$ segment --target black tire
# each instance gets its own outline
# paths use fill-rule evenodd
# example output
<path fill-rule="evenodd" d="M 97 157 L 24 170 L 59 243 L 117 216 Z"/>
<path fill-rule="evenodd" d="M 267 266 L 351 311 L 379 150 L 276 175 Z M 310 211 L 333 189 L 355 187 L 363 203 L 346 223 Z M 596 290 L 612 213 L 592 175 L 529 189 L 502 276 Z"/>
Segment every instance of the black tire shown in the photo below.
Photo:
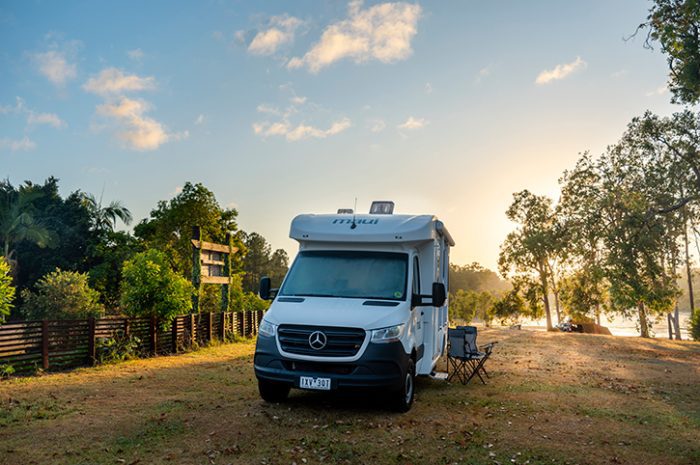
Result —
<path fill-rule="evenodd" d="M 403 413 L 409 411 L 411 408 L 414 400 L 415 386 L 415 365 L 412 359 L 409 359 L 407 368 L 401 388 L 392 394 L 393 399 L 392 403 L 395 411 Z"/>
<path fill-rule="evenodd" d="M 273 403 L 279 403 L 286 400 L 292 386 L 285 384 L 262 380 L 258 380 L 259 393 L 263 400 Z"/>

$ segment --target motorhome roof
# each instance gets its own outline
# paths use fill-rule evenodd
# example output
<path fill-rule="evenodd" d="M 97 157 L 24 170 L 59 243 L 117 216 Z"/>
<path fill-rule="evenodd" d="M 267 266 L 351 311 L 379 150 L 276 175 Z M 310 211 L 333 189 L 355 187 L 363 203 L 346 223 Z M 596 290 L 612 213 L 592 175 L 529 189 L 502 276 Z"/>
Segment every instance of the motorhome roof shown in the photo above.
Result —
<path fill-rule="evenodd" d="M 293 219 L 290 231 L 290 237 L 301 242 L 307 241 L 330 242 L 361 242 L 382 243 L 419 242 L 431 240 L 441 236 L 445 238 L 450 246 L 454 246 L 454 241 L 442 222 L 432 215 L 384 215 L 366 214 L 362 215 L 340 214 L 302 214 Z"/>

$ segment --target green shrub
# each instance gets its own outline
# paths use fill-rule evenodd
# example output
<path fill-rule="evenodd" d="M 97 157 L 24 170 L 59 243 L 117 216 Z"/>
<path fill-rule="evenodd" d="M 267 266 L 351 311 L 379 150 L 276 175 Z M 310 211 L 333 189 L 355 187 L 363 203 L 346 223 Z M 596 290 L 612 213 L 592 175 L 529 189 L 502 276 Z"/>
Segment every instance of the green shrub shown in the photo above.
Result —
<path fill-rule="evenodd" d="M 132 259 L 125 262 L 122 269 L 121 302 L 123 312 L 130 316 L 149 317 L 157 317 L 163 324 L 180 314 L 188 313 L 192 307 L 192 297 L 194 289 L 190 282 L 173 271 L 167 257 L 164 253 L 154 249 L 150 249 L 135 255 Z"/>
<path fill-rule="evenodd" d="M 99 338 L 96 342 L 96 359 L 100 364 L 111 363 L 138 358 L 141 354 L 140 348 L 141 344 L 140 338 L 132 335 L 128 336 L 119 330 L 112 338 Z"/>
<path fill-rule="evenodd" d="M 28 319 L 83 319 L 91 317 L 101 317 L 104 313 L 104 307 L 99 302 L 99 293 L 93 289 L 89 287 L 87 274 L 57 269 L 40 279 L 35 286 L 35 292 L 24 290 L 22 294 L 24 302 L 20 310 L 23 316 Z"/>
<path fill-rule="evenodd" d="M 0 379 L 7 378 L 8 378 L 15 373 L 15 371 L 14 367 L 10 364 L 0 364 Z"/>
<path fill-rule="evenodd" d="M 696 309 L 690 320 L 690 325 L 689 330 L 692 338 L 697 341 L 700 341 L 700 309 Z"/>
<path fill-rule="evenodd" d="M 5 317 L 8 315 L 13 307 L 13 302 L 15 294 L 15 289 L 12 285 L 12 279 L 10 275 L 10 268 L 4 257 L 0 255 L 0 323 L 4 322 Z"/>

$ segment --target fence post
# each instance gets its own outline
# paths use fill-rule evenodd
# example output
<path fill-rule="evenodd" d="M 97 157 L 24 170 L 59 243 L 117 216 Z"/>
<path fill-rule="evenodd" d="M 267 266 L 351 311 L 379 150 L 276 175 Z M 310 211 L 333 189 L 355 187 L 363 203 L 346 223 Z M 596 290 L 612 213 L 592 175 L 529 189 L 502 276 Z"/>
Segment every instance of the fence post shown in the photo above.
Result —
<path fill-rule="evenodd" d="M 193 346 L 196 340 L 195 325 L 195 317 L 194 313 L 190 313 L 190 338 L 191 346 Z"/>
<path fill-rule="evenodd" d="M 157 351 L 157 324 L 156 317 L 152 316 L 150 320 L 149 334 L 150 338 L 150 350 L 152 355 L 156 355 Z"/>
<path fill-rule="evenodd" d="M 42 366 L 45 371 L 49 368 L 49 347 L 48 324 L 48 320 L 43 320 L 42 323 Z"/>
<path fill-rule="evenodd" d="M 178 349 L 177 347 L 178 325 L 179 317 L 175 317 L 172 321 L 171 335 L 172 351 L 173 353 L 177 353 Z"/>
<path fill-rule="evenodd" d="M 247 311 L 243 311 L 241 314 L 242 320 L 242 335 L 244 338 L 248 336 L 247 331 L 247 319 L 248 321 L 247 315 Z"/>
<path fill-rule="evenodd" d="M 220 317 L 220 323 L 218 327 L 218 337 L 222 343 L 225 341 L 226 325 L 226 312 L 221 312 L 219 313 Z"/>
<path fill-rule="evenodd" d="M 94 317 L 90 317 L 88 320 L 88 365 L 95 365 L 96 361 L 96 343 L 95 339 L 96 321 Z"/>
<path fill-rule="evenodd" d="M 208 315 L 207 328 L 207 333 L 208 341 L 211 342 L 213 337 L 213 313 L 209 311 Z"/>

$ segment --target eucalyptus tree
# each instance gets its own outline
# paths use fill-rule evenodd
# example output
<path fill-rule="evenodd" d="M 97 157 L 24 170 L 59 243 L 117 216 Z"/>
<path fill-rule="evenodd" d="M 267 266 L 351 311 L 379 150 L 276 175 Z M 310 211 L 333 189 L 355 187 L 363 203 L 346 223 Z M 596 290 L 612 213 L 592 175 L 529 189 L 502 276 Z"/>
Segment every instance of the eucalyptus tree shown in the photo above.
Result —
<path fill-rule="evenodd" d="M 506 278 L 514 276 L 524 276 L 531 275 L 535 278 L 540 291 L 548 330 L 553 330 L 549 295 L 552 276 L 551 269 L 551 263 L 560 252 L 561 243 L 558 239 L 556 226 L 555 212 L 552 206 L 552 200 L 545 196 L 538 196 L 525 190 L 513 194 L 513 202 L 506 212 L 507 217 L 512 221 L 518 224 L 515 231 L 508 234 L 500 249 L 499 260 L 499 271 Z"/>
<path fill-rule="evenodd" d="M 700 100 L 700 0 L 654 0 L 646 21 L 639 26 L 637 30 L 646 29 L 648 33 L 644 44 L 648 48 L 653 48 L 653 43 L 659 42 L 662 52 L 666 54 L 669 68 L 669 88 L 673 96 L 671 100 L 675 103 L 697 104 Z"/>

